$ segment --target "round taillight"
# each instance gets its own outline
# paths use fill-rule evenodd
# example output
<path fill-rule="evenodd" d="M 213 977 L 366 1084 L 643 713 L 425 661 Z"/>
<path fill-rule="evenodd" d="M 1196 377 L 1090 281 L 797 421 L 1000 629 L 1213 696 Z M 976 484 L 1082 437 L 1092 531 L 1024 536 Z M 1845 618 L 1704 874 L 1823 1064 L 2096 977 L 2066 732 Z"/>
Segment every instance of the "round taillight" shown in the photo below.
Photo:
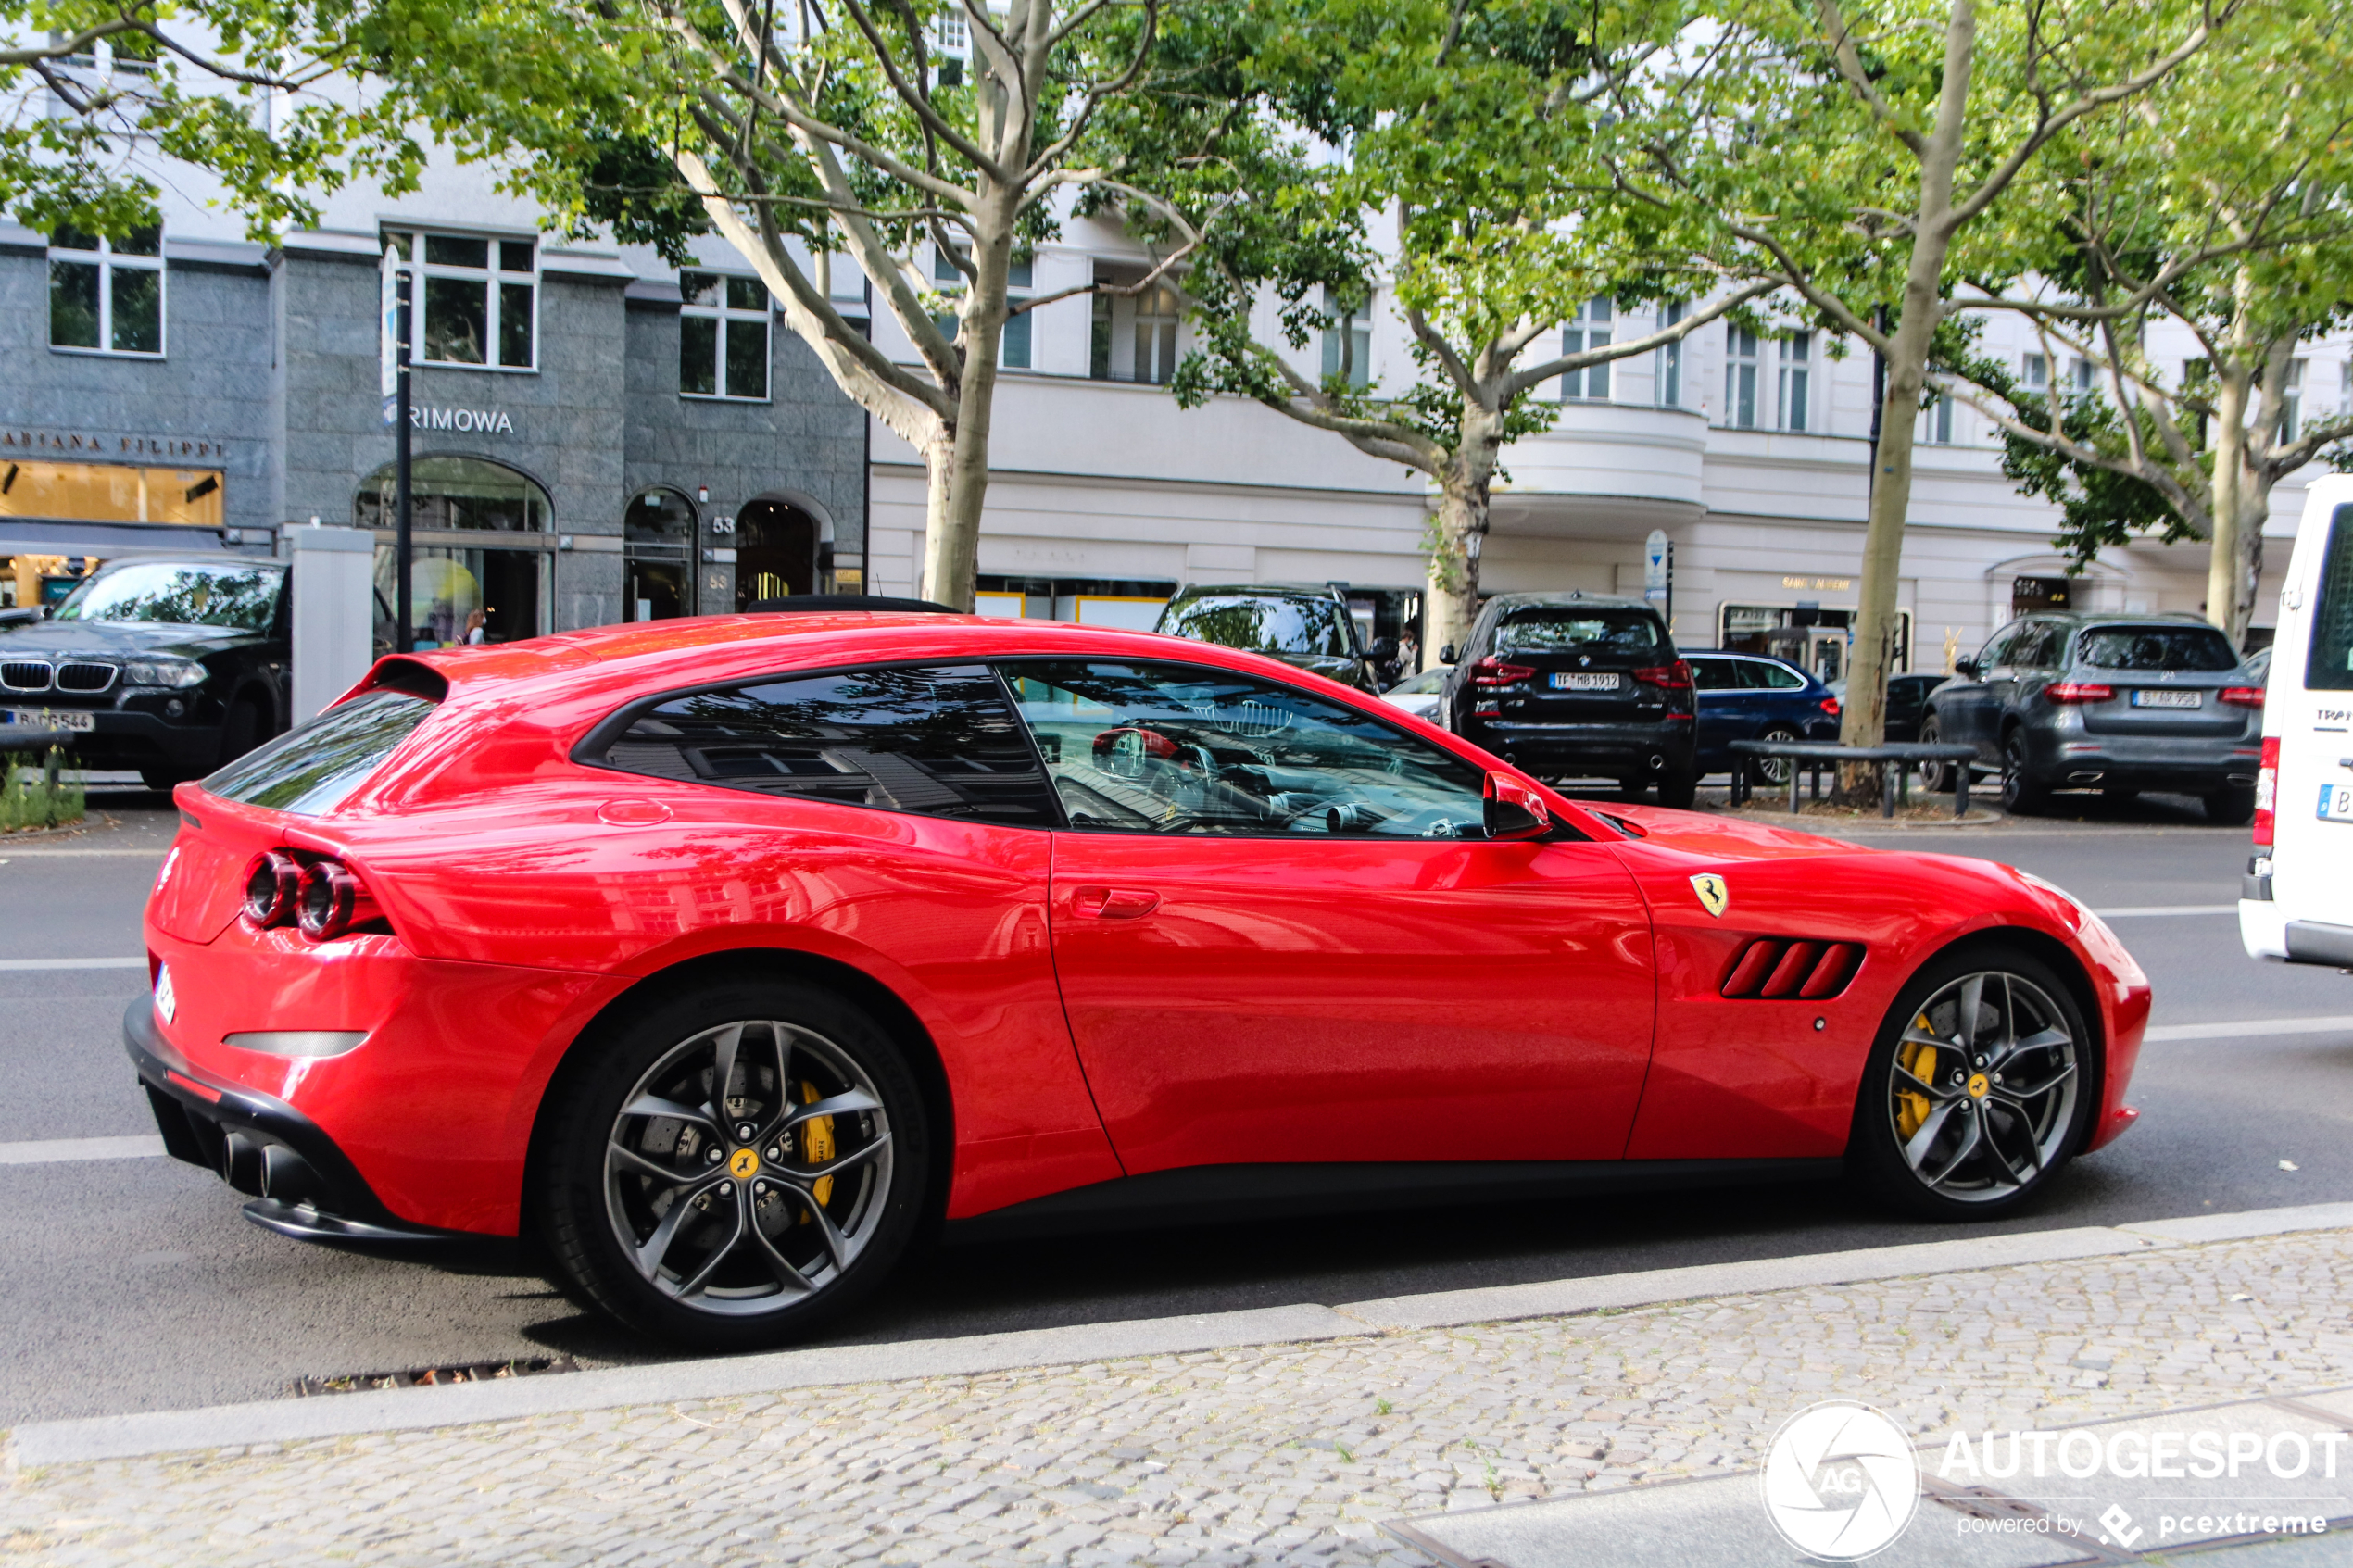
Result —
<path fill-rule="evenodd" d="M 294 920 L 302 868 L 288 856 L 274 850 L 258 854 L 247 866 L 242 915 L 256 929 L 267 929 Z"/>
<path fill-rule="evenodd" d="M 354 922 L 355 909 L 363 894 L 358 878 L 338 861 L 320 860 L 302 872 L 296 899 L 296 920 L 305 937 L 322 942 L 342 935 Z"/>

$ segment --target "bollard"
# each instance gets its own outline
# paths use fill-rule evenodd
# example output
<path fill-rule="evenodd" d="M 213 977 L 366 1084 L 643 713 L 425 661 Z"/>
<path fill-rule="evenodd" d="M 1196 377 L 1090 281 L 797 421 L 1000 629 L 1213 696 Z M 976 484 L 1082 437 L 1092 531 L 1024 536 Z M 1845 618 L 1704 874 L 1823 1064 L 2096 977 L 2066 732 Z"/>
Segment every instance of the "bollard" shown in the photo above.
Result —
<path fill-rule="evenodd" d="M 1890 786 L 1887 763 L 1883 761 L 1877 764 L 1879 790 L 1881 799 L 1881 818 L 1892 820 L 1894 814 L 1894 795 Z M 1897 765 L 1900 771 L 1900 761 Z"/>

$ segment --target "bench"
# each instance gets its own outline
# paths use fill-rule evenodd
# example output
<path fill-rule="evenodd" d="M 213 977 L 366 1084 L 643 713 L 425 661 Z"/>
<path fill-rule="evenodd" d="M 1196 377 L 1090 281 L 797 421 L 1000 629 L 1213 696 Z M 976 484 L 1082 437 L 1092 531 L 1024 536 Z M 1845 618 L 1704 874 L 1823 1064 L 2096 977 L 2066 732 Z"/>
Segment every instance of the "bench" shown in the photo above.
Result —
<path fill-rule="evenodd" d="M 1800 765 L 1812 778 L 1812 798 L 1821 798 L 1820 778 L 1825 763 L 1856 761 L 1877 763 L 1881 771 L 1881 815 L 1892 819 L 1898 799 L 1907 799 L 1909 777 L 1914 765 L 1935 762 L 1953 762 L 1955 817 L 1968 816 L 1971 765 L 1977 759 L 1973 746 L 1934 743 L 1895 743 L 1869 747 L 1848 746 L 1833 742 L 1743 740 L 1730 743 L 1730 750 L 1747 756 L 1790 759 L 1789 809 L 1793 815 L 1800 811 Z M 1745 767 L 1734 768 L 1730 801 L 1735 808 L 1745 803 L 1753 792 Z M 1896 787 L 1893 792 L 1886 787 L 1886 766 L 1896 763 Z"/>

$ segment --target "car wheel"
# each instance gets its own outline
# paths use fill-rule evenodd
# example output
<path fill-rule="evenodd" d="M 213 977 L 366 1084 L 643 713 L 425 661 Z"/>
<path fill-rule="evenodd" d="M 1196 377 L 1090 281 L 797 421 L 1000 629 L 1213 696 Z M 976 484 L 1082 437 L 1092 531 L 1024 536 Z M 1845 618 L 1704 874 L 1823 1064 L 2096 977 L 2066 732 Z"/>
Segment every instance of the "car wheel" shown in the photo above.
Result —
<path fill-rule="evenodd" d="M 140 774 L 143 784 L 149 790 L 169 794 L 179 783 L 184 782 L 188 776 L 180 771 L 168 768 L 141 768 Z"/>
<path fill-rule="evenodd" d="M 1785 787 L 1795 764 L 1793 759 L 1754 756 L 1746 759 L 1752 782 L 1762 786 Z M 1795 730 L 1785 724 L 1770 726 L 1758 736 L 1759 740 L 1774 744 L 1791 743 L 1802 739 Z"/>
<path fill-rule="evenodd" d="M 565 1281 L 585 1301 L 646 1334 L 702 1348 L 731 1350 L 774 1345 L 812 1332 L 870 1293 L 907 1248 L 924 1215 L 929 1177 L 927 1123 L 921 1095 L 901 1047 L 868 1016 L 838 995 L 809 985 L 743 980 L 677 992 L 623 1018 L 600 1036 L 550 1108 L 538 1197 L 545 1236 Z"/>
<path fill-rule="evenodd" d="M 1931 795 L 1951 793 L 1955 783 L 1952 762 L 1931 761 L 1919 765 L 1922 790 Z M 1919 742 L 1925 745 L 1942 744 L 1936 726 L 1932 720 L 1922 723 L 1919 735 Z"/>
<path fill-rule="evenodd" d="M 2078 1148 L 2096 1095 L 2095 1048 L 2071 991 L 2045 963 L 2020 950 L 1980 946 L 1930 963 L 1901 993 L 1882 1027 L 1864 1075 L 1849 1156 L 1856 1173 L 1877 1195 L 1917 1214 L 1934 1219 L 1989 1218 L 2016 1207 L 2043 1186 Z"/>
<path fill-rule="evenodd" d="M 225 714 L 220 734 L 216 766 L 224 766 L 252 750 L 260 742 L 264 721 L 260 708 L 251 697 L 242 696 L 232 701 Z"/>
<path fill-rule="evenodd" d="M 1669 766 L 1658 775 L 1656 782 L 1657 801 L 1661 806 L 1680 809 L 1690 809 L 1696 800 L 1697 776 L 1693 766 Z"/>
<path fill-rule="evenodd" d="M 2219 825 L 2238 826 L 2251 822 L 2256 807 L 2256 792 L 2251 786 L 2233 786 L 2205 796 L 2202 802 L 2207 820 Z"/>
<path fill-rule="evenodd" d="M 2033 778 L 2026 754 L 2022 730 L 2012 729 L 2004 738 L 2002 749 L 2001 803 L 2005 810 L 2017 814 L 2030 814 L 2040 810 L 2047 804 L 2048 789 Z"/>

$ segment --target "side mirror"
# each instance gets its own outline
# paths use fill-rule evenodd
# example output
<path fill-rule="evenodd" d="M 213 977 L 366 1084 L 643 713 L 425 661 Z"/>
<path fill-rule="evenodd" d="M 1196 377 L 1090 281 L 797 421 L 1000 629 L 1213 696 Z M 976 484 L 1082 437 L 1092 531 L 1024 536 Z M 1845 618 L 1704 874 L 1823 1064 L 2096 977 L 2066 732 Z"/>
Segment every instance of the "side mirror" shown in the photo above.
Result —
<path fill-rule="evenodd" d="M 1979 677 L 1980 668 L 1975 657 L 1957 659 L 1955 668 L 1957 674 L 1965 679 L 1974 680 Z"/>
<path fill-rule="evenodd" d="M 1365 658 L 1375 663 L 1387 663 L 1396 659 L 1398 648 L 1395 639 L 1388 637 L 1381 637 L 1374 640 L 1365 652 Z"/>
<path fill-rule="evenodd" d="M 1552 820 L 1543 800 L 1532 787 L 1510 774 L 1491 771 L 1485 775 L 1483 817 L 1486 835 L 1491 840 L 1524 839 L 1540 836 L 1552 828 Z"/>
<path fill-rule="evenodd" d="M 1441 646 L 1438 656 L 1440 664 L 1452 665 L 1457 661 L 1457 649 L 1455 645 L 1450 643 Z"/>

